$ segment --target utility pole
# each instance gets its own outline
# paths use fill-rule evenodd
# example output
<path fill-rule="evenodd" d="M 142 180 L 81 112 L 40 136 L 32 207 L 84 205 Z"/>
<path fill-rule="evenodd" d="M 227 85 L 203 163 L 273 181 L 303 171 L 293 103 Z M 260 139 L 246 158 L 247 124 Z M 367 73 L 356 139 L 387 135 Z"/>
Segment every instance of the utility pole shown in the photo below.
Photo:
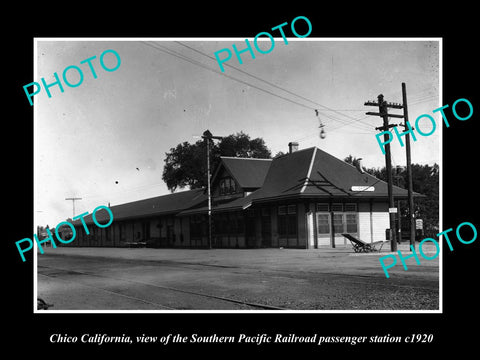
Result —
<path fill-rule="evenodd" d="M 397 200 L 397 208 L 398 218 L 397 216 L 398 222 L 398 233 L 397 231 L 398 237 L 398 243 L 399 245 L 402 241 L 402 218 L 401 213 L 402 215 L 401 208 L 402 200 L 398 199 Z M 397 186 L 402 187 L 402 183 L 400 180 L 402 176 L 400 173 L 400 169 L 401 167 L 397 165 L 395 169 L 395 175 L 392 176 L 395 178 L 394 184 Z"/>
<path fill-rule="evenodd" d="M 410 245 L 415 249 L 415 223 L 414 212 L 413 189 L 413 185 L 411 163 L 411 159 L 410 136 L 408 130 L 405 135 L 406 141 L 406 159 L 407 167 L 408 199 L 408 203 L 410 222 Z M 402 82 L 402 91 L 404 120 L 404 124 L 400 124 L 407 130 L 407 123 L 409 122 L 408 115 L 408 111 L 406 89 L 406 84 Z"/>
<path fill-rule="evenodd" d="M 209 249 L 212 249 L 212 215 L 211 192 L 211 186 L 210 181 L 211 183 L 210 164 L 210 143 L 214 138 L 219 140 L 224 138 L 223 137 L 217 136 L 213 136 L 209 130 L 207 130 L 203 133 L 202 137 L 206 143 L 207 161 L 207 179 L 208 213 L 208 233 Z"/>
<path fill-rule="evenodd" d="M 73 204 L 73 217 L 75 217 L 75 201 L 78 200 L 82 200 L 82 198 L 72 197 L 70 198 L 65 198 L 65 200 L 71 200 Z"/>
<path fill-rule="evenodd" d="M 393 185 L 391 163 L 391 157 L 389 140 L 387 134 L 389 133 L 384 133 L 385 150 L 385 154 L 387 177 L 389 208 L 390 231 L 391 251 L 397 251 L 396 231 L 395 216 L 395 208 L 393 194 Z M 392 103 L 388 103 L 384 100 L 384 96 L 382 94 L 378 95 L 378 102 L 368 101 L 363 105 L 370 106 L 379 106 L 379 113 L 367 112 L 366 115 L 371 115 L 383 117 L 383 126 L 375 128 L 377 130 L 387 131 L 391 127 L 397 126 L 397 124 L 389 124 L 389 117 L 402 118 L 404 115 L 388 114 L 388 107 L 400 109 L 404 107 L 400 104 Z"/>

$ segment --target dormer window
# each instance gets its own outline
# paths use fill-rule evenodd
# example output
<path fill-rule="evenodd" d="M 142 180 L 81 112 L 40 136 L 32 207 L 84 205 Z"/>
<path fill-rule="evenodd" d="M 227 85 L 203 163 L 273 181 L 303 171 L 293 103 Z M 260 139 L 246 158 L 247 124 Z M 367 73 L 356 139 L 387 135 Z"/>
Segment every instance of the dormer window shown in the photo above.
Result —
<path fill-rule="evenodd" d="M 234 180 L 230 177 L 225 177 L 227 178 L 222 178 L 220 181 L 220 195 L 226 195 L 235 194 L 236 192 L 236 184 Z"/>

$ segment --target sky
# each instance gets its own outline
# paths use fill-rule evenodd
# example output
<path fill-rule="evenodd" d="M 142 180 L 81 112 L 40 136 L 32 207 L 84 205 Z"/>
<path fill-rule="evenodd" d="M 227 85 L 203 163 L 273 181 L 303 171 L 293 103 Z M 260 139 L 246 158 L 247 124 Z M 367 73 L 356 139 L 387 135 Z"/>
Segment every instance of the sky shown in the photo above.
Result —
<path fill-rule="evenodd" d="M 240 50 L 245 48 L 245 38 L 111 39 L 41 39 L 35 41 L 35 78 L 31 81 L 53 83 L 55 71 L 62 81 L 64 93 L 56 86 L 50 87 L 51 99 L 43 88 L 34 98 L 34 198 L 35 225 L 55 227 L 57 223 L 73 216 L 72 202 L 66 197 L 81 197 L 75 204 L 75 214 L 90 213 L 99 205 L 114 205 L 170 193 L 162 179 L 165 152 L 185 141 L 192 143 L 208 128 L 214 135 L 225 136 L 243 131 L 253 138 L 262 137 L 273 156 L 280 151 L 287 152 L 289 141 L 298 141 L 300 149 L 316 146 L 341 160 L 350 155 L 363 158 L 364 167 L 383 167 L 385 160 L 375 136 L 377 127 L 382 125 L 381 117 L 364 115 L 368 111 L 378 111 L 376 107 L 364 106 L 366 100 L 376 100 L 380 92 L 388 102 L 402 102 L 401 83 L 406 82 L 410 123 L 423 114 L 429 114 L 437 120 L 437 130 L 428 137 L 417 136 L 417 141 L 412 143 L 412 163 L 432 165 L 441 161 L 440 154 L 442 126 L 439 114 L 431 112 L 442 105 L 440 95 L 441 51 L 439 39 L 356 39 L 288 38 L 288 44 L 276 37 L 272 52 L 261 54 L 253 48 L 255 59 L 247 52 L 241 54 L 242 65 L 233 54 L 223 74 L 214 58 L 214 52 L 237 45 Z M 67 87 L 62 78 L 63 70 L 72 64 L 82 69 L 83 80 L 78 87 Z M 108 72 L 99 63 L 100 55 L 106 50 L 115 50 L 122 60 L 117 70 Z M 392 165 L 406 165 L 405 149 L 395 140 L 392 144 Z M 112 69 L 118 62 L 111 52 L 104 55 L 105 66 Z M 76 70 L 68 70 L 66 79 L 74 84 L 80 81 Z M 433 126 L 424 118 L 418 123 L 424 133 L 428 133 Z M 98 78 L 93 77 L 88 65 L 80 61 L 96 56 L 91 62 Z M 258 43 L 261 49 L 268 50 L 272 43 L 267 39 Z M 320 121 L 326 134 L 325 140 L 319 137 Z M 398 119 L 391 118 L 390 123 L 399 123 Z M 391 111 L 401 115 L 401 109 Z"/>

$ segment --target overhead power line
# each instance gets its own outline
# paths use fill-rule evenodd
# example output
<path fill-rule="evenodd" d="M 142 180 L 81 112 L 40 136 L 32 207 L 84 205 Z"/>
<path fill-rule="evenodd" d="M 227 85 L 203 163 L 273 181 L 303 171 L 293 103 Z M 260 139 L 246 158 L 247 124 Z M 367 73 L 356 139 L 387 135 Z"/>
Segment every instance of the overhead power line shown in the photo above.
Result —
<path fill-rule="evenodd" d="M 259 77 L 239 68 L 229 64 L 225 64 L 225 65 L 238 71 L 244 74 L 278 89 L 288 93 L 301 99 L 309 102 L 323 108 L 324 109 L 320 111 L 331 111 L 335 112 L 344 111 L 363 111 L 363 109 L 354 110 L 354 109 L 339 110 L 330 108 L 306 97 L 296 93 L 269 81 Z M 197 49 L 178 41 L 174 42 L 194 51 L 212 60 L 217 61 L 217 59 Z"/>
<path fill-rule="evenodd" d="M 225 65 L 257 80 L 265 83 L 280 90 L 316 105 L 321 107 L 322 109 L 315 108 L 321 112 L 323 116 L 336 121 L 342 122 L 346 125 L 355 126 L 355 123 L 350 122 L 346 122 L 346 120 L 341 119 L 330 114 L 325 114 L 322 112 L 333 112 L 340 115 L 351 119 L 352 120 L 356 120 L 355 118 L 345 114 L 342 114 L 341 111 L 364 111 L 362 110 L 346 109 L 342 110 L 338 109 L 334 109 L 319 103 L 304 96 L 298 94 L 285 88 L 268 81 L 250 73 L 239 68 L 229 64 L 225 64 Z M 212 60 L 217 61 L 215 58 L 197 49 L 175 40 L 176 43 L 181 45 L 198 53 Z M 359 124 L 357 127 L 363 130 L 370 129 L 370 125 L 366 124 L 363 126 Z"/>
<path fill-rule="evenodd" d="M 340 123 L 337 127 L 329 127 L 328 131 L 334 131 L 347 126 L 352 127 L 358 130 L 369 131 L 371 125 L 363 120 L 369 116 L 356 117 L 343 112 L 362 111 L 353 109 L 334 109 L 285 88 L 239 68 L 229 64 L 224 65 L 265 84 L 274 88 L 282 91 L 297 98 L 315 105 L 316 107 L 310 106 L 277 93 L 233 76 L 224 73 L 212 68 L 201 62 L 188 56 L 157 43 L 152 44 L 147 42 L 141 42 L 159 51 L 178 58 L 205 69 L 240 83 L 251 87 L 263 92 L 294 104 L 310 110 L 318 110 L 324 118 Z M 435 98 L 430 89 L 425 89 L 411 97 L 417 96 L 416 100 L 411 104 L 414 105 Z M 175 43 L 191 50 L 213 61 L 217 61 L 214 57 L 184 43 L 176 40 Z"/>
<path fill-rule="evenodd" d="M 211 68 L 202 63 L 183 54 L 177 52 L 171 49 L 156 43 L 154 45 L 143 41 L 144 44 L 163 52 L 176 57 L 233 80 L 254 88 L 261 91 L 290 102 L 310 110 L 317 110 L 321 111 L 323 116 L 334 121 L 340 122 L 346 125 L 351 125 L 363 130 L 371 129 L 365 124 L 356 124 L 351 121 L 346 120 L 332 114 L 324 114 L 323 111 L 329 111 L 348 118 L 355 121 L 357 118 L 343 114 L 337 110 L 326 106 L 275 84 L 259 77 L 251 74 L 232 65 L 224 64 L 246 75 L 280 90 L 316 105 L 320 106 L 322 109 L 304 104 L 286 97 L 252 84 L 249 82 L 245 81 Z M 215 58 L 199 50 L 180 42 L 175 42 L 198 53 L 212 60 L 216 60 Z"/>
<path fill-rule="evenodd" d="M 221 72 L 211 68 L 196 60 L 189 58 L 186 56 L 165 47 L 157 44 L 153 45 L 146 42 L 141 42 L 147 45 L 160 51 L 179 58 L 193 64 L 201 67 L 210 71 L 226 77 L 233 80 L 254 88 L 261 91 L 290 102 L 303 107 L 311 110 L 315 110 L 315 108 L 306 105 L 274 93 L 270 91 L 257 86 L 240 79 L 234 77 Z"/>

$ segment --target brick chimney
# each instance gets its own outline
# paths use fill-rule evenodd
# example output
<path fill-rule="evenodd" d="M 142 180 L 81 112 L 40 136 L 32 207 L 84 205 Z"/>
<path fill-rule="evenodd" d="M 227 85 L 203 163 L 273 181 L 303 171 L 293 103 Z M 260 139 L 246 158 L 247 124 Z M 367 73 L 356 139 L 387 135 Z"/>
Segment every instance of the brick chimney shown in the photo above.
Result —
<path fill-rule="evenodd" d="M 297 151 L 298 150 L 298 146 L 299 146 L 298 142 L 290 142 L 289 144 L 288 142 L 289 152 L 290 154 Z"/>

